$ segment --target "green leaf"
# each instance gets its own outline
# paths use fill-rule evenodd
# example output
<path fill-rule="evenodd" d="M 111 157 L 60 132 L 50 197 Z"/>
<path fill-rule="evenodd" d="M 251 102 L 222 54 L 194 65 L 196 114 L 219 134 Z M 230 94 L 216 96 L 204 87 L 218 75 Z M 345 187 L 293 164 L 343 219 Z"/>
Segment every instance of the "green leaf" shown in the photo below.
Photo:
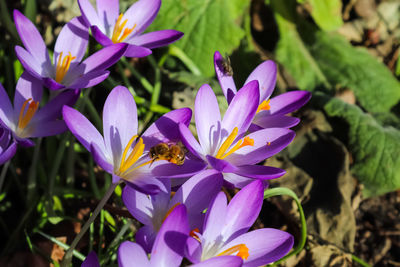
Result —
<path fill-rule="evenodd" d="M 370 113 L 387 112 L 400 101 L 400 84 L 385 65 L 379 62 L 363 48 L 356 48 L 339 35 L 319 31 L 302 19 L 297 17 L 292 7 L 285 5 L 285 1 L 272 0 L 279 29 L 280 39 L 277 45 L 276 53 L 278 61 L 283 64 L 301 89 L 312 91 L 322 86 L 327 89 L 338 88 L 347 88 L 353 91 L 360 105 Z"/>
<path fill-rule="evenodd" d="M 342 0 L 308 0 L 308 3 L 311 7 L 311 15 L 315 21 L 318 26 L 323 30 L 328 31 L 332 31 L 337 29 L 344 24 L 341 16 L 342 4 Z"/>
<path fill-rule="evenodd" d="M 241 39 L 244 35 L 244 31 L 239 26 L 235 24 L 235 16 L 238 16 L 237 8 L 241 2 L 228 0 L 188 0 L 184 1 L 178 0 L 164 0 L 159 13 L 156 19 L 151 26 L 151 30 L 174 29 L 181 31 L 185 34 L 175 45 L 185 52 L 199 68 L 204 75 L 209 76 L 214 75 L 213 62 L 213 55 L 216 49 L 224 53 L 230 53 L 238 46 Z"/>
<path fill-rule="evenodd" d="M 381 126 L 371 115 L 364 113 L 361 109 L 354 105 L 348 104 L 336 98 L 333 98 L 325 104 L 324 109 L 329 116 L 342 118 L 346 121 L 349 127 L 348 136 L 348 145 L 354 160 L 352 171 L 357 178 L 365 185 L 364 191 L 364 195 L 368 197 L 382 194 L 393 191 L 400 188 L 400 131 L 390 126 L 386 127 Z"/>

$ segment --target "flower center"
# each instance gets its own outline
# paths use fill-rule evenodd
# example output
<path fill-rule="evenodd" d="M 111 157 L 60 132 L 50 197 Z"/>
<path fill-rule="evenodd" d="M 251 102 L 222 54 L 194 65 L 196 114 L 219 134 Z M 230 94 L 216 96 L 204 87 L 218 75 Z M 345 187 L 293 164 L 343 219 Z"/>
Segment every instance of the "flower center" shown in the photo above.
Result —
<path fill-rule="evenodd" d="M 38 109 L 39 105 L 39 102 L 32 101 L 32 98 L 30 98 L 25 101 L 24 102 L 20 111 L 18 124 L 18 128 L 21 130 L 25 129 L 25 128 L 31 120 L 34 115 Z M 25 111 L 26 105 L 29 103 L 27 110 Z"/>
<path fill-rule="evenodd" d="M 218 254 L 217 256 L 232 255 L 238 256 L 242 258 L 244 260 L 248 258 L 249 256 L 249 250 L 245 244 L 238 244 L 240 245 L 236 245 Z"/>
<path fill-rule="evenodd" d="M 243 138 L 245 139 L 241 139 L 227 152 L 226 152 L 233 142 L 237 136 L 238 132 L 238 128 L 236 127 L 235 127 L 232 132 L 223 143 L 219 149 L 217 153 L 216 158 L 223 159 L 230 155 L 239 149 L 246 146 L 254 146 L 254 140 L 248 137 Z"/>
<path fill-rule="evenodd" d="M 126 18 L 121 24 L 123 14 L 121 13 L 118 18 L 115 24 L 111 40 L 112 40 L 113 43 L 119 43 L 123 41 L 135 28 L 136 27 L 136 23 L 132 28 L 124 28 L 128 21 Z"/>
<path fill-rule="evenodd" d="M 138 135 L 134 135 L 130 140 L 125 148 L 122 156 L 120 165 L 119 170 L 119 174 L 123 175 L 127 175 L 128 174 L 134 170 L 150 163 L 152 162 L 150 161 L 146 162 L 132 169 L 130 169 L 134 164 L 143 154 L 145 146 L 143 143 L 143 139 L 139 137 L 139 140 L 135 145 L 130 153 L 128 157 L 127 156 L 129 150 L 133 142 L 137 139 Z"/>
<path fill-rule="evenodd" d="M 255 112 L 258 113 L 263 110 L 270 110 L 270 100 L 264 100 L 258 107 L 257 111 Z"/>
<path fill-rule="evenodd" d="M 69 51 L 68 55 L 63 58 L 62 59 L 63 53 L 64 52 L 61 52 L 58 57 L 57 61 L 56 72 L 56 76 L 55 81 L 59 83 L 61 83 L 65 76 L 68 71 L 69 68 L 72 60 L 76 59 L 76 57 L 73 57 Z"/>

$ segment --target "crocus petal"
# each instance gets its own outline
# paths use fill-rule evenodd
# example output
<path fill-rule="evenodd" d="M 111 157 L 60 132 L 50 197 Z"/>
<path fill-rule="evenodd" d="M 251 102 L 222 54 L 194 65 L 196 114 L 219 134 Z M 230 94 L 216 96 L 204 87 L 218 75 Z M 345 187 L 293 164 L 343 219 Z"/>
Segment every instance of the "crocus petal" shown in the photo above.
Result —
<path fill-rule="evenodd" d="M 90 151 L 92 155 L 94 160 L 102 169 L 111 174 L 113 174 L 114 170 L 113 164 L 109 162 L 111 161 L 104 153 L 96 144 L 92 143 L 90 147 Z M 114 179 L 115 177 L 113 176 L 113 183 L 115 183 L 119 181 L 119 179 Z"/>
<path fill-rule="evenodd" d="M 135 266 L 139 267 L 146 267 L 146 266 L 150 267 L 151 265 L 149 261 L 146 253 L 141 246 L 135 243 L 129 241 L 125 241 L 119 246 L 118 251 L 118 265 L 121 267 L 131 267 Z"/>
<path fill-rule="evenodd" d="M 133 44 L 129 44 L 125 53 L 124 56 L 129 57 L 135 57 L 139 58 L 141 57 L 145 57 L 151 54 L 152 53 L 151 49 Z"/>
<path fill-rule="evenodd" d="M 228 242 L 241 234 L 246 233 L 253 224 L 257 218 L 261 210 L 263 202 L 263 195 L 264 189 L 263 185 L 261 181 L 256 180 L 239 191 L 232 199 L 227 207 L 226 218 L 228 218 L 225 223 L 223 230 L 221 234 L 226 238 Z"/>
<path fill-rule="evenodd" d="M 271 114 L 275 115 L 279 114 L 282 115 L 290 113 L 298 109 L 304 105 L 309 101 L 311 97 L 311 93 L 306 91 L 302 91 L 298 90 L 299 91 L 293 91 L 284 93 L 277 96 L 271 99 L 270 103 L 271 111 L 270 109 Z"/>
<path fill-rule="evenodd" d="M 138 244 L 142 246 L 146 253 L 150 253 L 154 244 L 157 235 L 157 231 L 154 230 L 151 225 L 145 225 L 138 230 L 135 235 L 135 240 Z"/>
<path fill-rule="evenodd" d="M 224 181 L 224 182 L 228 184 L 223 185 L 226 187 L 239 188 L 243 188 L 247 185 L 254 181 L 254 179 L 233 173 L 223 173 Z"/>
<path fill-rule="evenodd" d="M 31 123 L 39 123 L 48 120 L 54 120 L 62 116 L 62 108 L 65 104 L 66 105 L 70 106 L 74 104 L 79 96 L 78 92 L 71 91 L 67 91 L 61 93 L 51 100 L 42 108 L 37 111 L 31 121 Z"/>
<path fill-rule="evenodd" d="M 64 121 L 60 120 L 56 120 L 58 121 L 44 121 L 31 126 L 30 124 L 25 130 L 29 132 L 30 132 L 29 137 L 43 137 L 56 135 L 64 132 L 68 129 Z"/>
<path fill-rule="evenodd" d="M 295 132 L 288 129 L 280 128 L 270 128 L 257 131 L 246 136 L 254 140 L 254 146 L 247 146 L 243 147 L 232 154 L 226 157 L 226 160 L 235 165 L 248 165 L 255 164 L 272 156 L 279 152 L 283 149 L 293 140 L 295 136 Z"/>
<path fill-rule="evenodd" d="M 15 118 L 17 118 L 24 102 L 29 99 L 32 98 L 33 101 L 38 101 L 40 102 L 42 97 L 43 89 L 41 82 L 26 72 L 24 72 L 20 77 L 17 82 L 14 98 L 14 102 Z M 60 109 L 59 116 L 61 112 L 61 106 Z M 36 112 L 35 117 L 38 115 Z"/>
<path fill-rule="evenodd" d="M 179 205 L 174 208 L 170 214 L 164 221 L 156 238 L 151 254 L 151 259 L 150 261 L 153 266 L 180 266 L 184 253 L 184 249 L 189 232 L 189 228 L 186 209 L 184 205 Z"/>
<path fill-rule="evenodd" d="M 123 43 L 119 43 L 104 48 L 93 54 L 83 61 L 81 65 L 84 68 L 83 73 L 84 74 L 88 73 L 92 71 L 104 70 L 116 63 L 121 57 L 125 52 L 128 45 Z"/>
<path fill-rule="evenodd" d="M 91 87 L 96 85 L 100 83 L 106 79 L 109 75 L 110 72 L 105 70 L 101 70 L 99 71 L 94 71 L 86 74 L 74 81 L 74 83 L 68 86 L 68 89 L 79 89 Z"/>
<path fill-rule="evenodd" d="M 148 172 L 142 170 L 138 171 L 133 171 L 131 174 L 132 179 L 128 178 L 125 178 L 125 181 L 127 181 L 127 184 L 136 190 L 142 193 L 150 195 L 154 195 L 159 193 L 161 191 L 166 191 L 165 186 L 161 181 L 153 177 L 155 176 L 150 173 L 152 172 L 146 171 Z M 139 168 L 142 169 L 144 168 Z"/>
<path fill-rule="evenodd" d="M 210 204 L 207 210 L 203 230 L 204 228 L 203 235 L 204 240 L 208 240 L 213 243 L 221 234 L 225 226 L 226 221 L 227 207 L 227 199 L 225 193 L 220 192 Z"/>
<path fill-rule="evenodd" d="M 107 35 L 111 35 L 111 33 L 113 29 L 119 15 L 119 0 L 97 0 L 96 3 L 98 16 L 100 20 L 104 26 Z"/>
<path fill-rule="evenodd" d="M 89 0 L 78 0 L 78 4 L 80 8 L 82 15 L 88 27 L 92 25 L 96 25 L 98 27 L 104 32 L 105 32 L 104 25 L 100 20 L 98 15 L 94 8 L 90 2 Z"/>
<path fill-rule="evenodd" d="M 129 186 L 124 187 L 122 195 L 122 199 L 125 205 L 134 218 L 143 224 L 147 225 L 151 224 L 151 219 L 153 215 L 153 206 L 151 201 L 149 197 L 142 193 L 138 192 Z"/>
<path fill-rule="evenodd" d="M 64 25 L 60 33 L 57 38 L 54 50 L 53 60 L 53 64 L 56 65 L 59 59 L 59 55 L 62 51 L 64 57 L 70 53 L 73 57 L 77 57 L 72 62 L 80 62 L 85 54 L 87 48 L 89 36 L 88 29 L 84 23 L 83 17 L 76 17 Z"/>
<path fill-rule="evenodd" d="M 140 0 L 136 2 L 128 9 L 123 16 L 122 20 L 123 22 L 126 18 L 128 21 L 126 25 L 127 28 L 132 28 L 136 24 L 134 31 L 138 34 L 142 33 L 152 22 L 155 18 L 160 8 L 161 4 L 161 0 Z"/>
<path fill-rule="evenodd" d="M 39 66 L 43 66 L 45 68 L 51 67 L 50 61 L 46 46 L 39 32 L 36 28 L 34 24 L 19 11 L 14 9 L 14 21 L 19 35 L 24 46 L 29 52 L 37 61 Z"/>
<path fill-rule="evenodd" d="M 290 128 L 296 125 L 300 122 L 300 119 L 293 117 L 286 116 L 280 115 L 265 115 L 264 117 L 262 111 L 255 116 L 255 117 L 253 121 L 254 124 L 261 127 L 262 128 Z"/>
<path fill-rule="evenodd" d="M 139 46 L 143 46 L 150 49 L 157 48 L 163 46 L 165 46 L 178 40 L 183 36 L 183 33 L 175 30 L 160 30 L 162 31 L 157 31 L 146 33 L 142 35 L 133 37 L 127 41 L 128 43 L 133 44 Z"/>
<path fill-rule="evenodd" d="M 203 152 L 201 147 L 197 140 L 194 137 L 189 128 L 185 125 L 181 123 L 179 125 L 179 129 L 181 137 L 182 142 L 189 151 L 193 154 L 200 159 L 204 158 L 203 157 Z"/>
<path fill-rule="evenodd" d="M 98 42 L 102 45 L 105 46 L 109 46 L 113 44 L 112 40 L 97 27 L 97 26 L 94 25 L 90 27 L 91 31 L 91 32 L 93 36 L 96 40 Z"/>
<path fill-rule="evenodd" d="M 100 267 L 100 264 L 97 257 L 96 253 L 93 251 L 91 252 L 90 252 L 83 262 L 81 266 L 82 267 Z"/>
<path fill-rule="evenodd" d="M 225 160 L 216 158 L 209 155 L 207 155 L 206 158 L 210 165 L 216 170 L 220 172 L 225 172 L 229 173 L 232 172 L 236 172 L 237 168 L 237 167 L 233 165 L 229 162 Z"/>
<path fill-rule="evenodd" d="M 219 51 L 216 51 L 214 55 L 214 66 L 216 74 L 217 77 L 222 90 L 226 98 L 229 99 L 229 92 L 228 94 L 229 90 L 233 95 L 237 93 L 237 90 L 233 79 L 230 75 L 226 73 L 225 68 L 223 65 L 224 60 L 225 60 L 222 56 Z M 227 102 L 230 103 L 230 101 Z"/>
<path fill-rule="evenodd" d="M 260 97 L 260 103 L 270 97 L 274 89 L 276 81 L 277 73 L 277 68 L 275 62 L 271 61 L 272 60 L 267 60 L 257 66 L 249 76 L 245 82 L 245 84 L 246 84 L 256 79 L 259 83 Z"/>
<path fill-rule="evenodd" d="M 103 138 L 96 128 L 92 124 L 89 120 L 78 111 L 74 109 L 64 105 L 63 110 L 63 117 L 69 129 L 84 147 L 90 152 L 90 144 L 92 143 L 96 144 L 103 153 L 107 155 L 106 151 Z"/>
<path fill-rule="evenodd" d="M 6 162 L 12 158 L 15 154 L 17 149 L 17 143 L 13 142 L 1 153 L 0 154 L 0 165 L 4 164 Z"/>
<path fill-rule="evenodd" d="M 180 140 L 179 123 L 183 123 L 185 125 L 189 125 L 191 118 L 192 114 L 191 109 L 187 108 L 182 108 L 175 110 L 171 111 L 163 115 L 152 124 L 142 135 L 143 140 L 145 145 L 147 149 L 149 149 L 157 144 L 161 142 L 176 142 Z"/>
<path fill-rule="evenodd" d="M 16 47 L 15 45 L 15 52 L 18 59 L 21 63 L 25 70 L 31 74 L 33 76 L 41 80 L 42 76 L 42 75 L 46 75 L 48 70 L 44 70 L 42 66 L 28 51 L 21 47 L 17 45 Z"/>
<path fill-rule="evenodd" d="M 194 263 L 198 263 L 201 261 L 202 251 L 202 246 L 200 242 L 192 237 L 188 237 L 186 244 L 184 254 L 185 252 L 185 256 L 190 262 Z"/>
<path fill-rule="evenodd" d="M 195 101 L 195 119 L 198 136 L 202 149 L 204 154 L 213 154 L 214 151 L 219 139 L 220 139 L 221 117 L 219 107 L 216 96 L 213 91 L 209 85 L 205 84 L 198 91 Z"/>
<path fill-rule="evenodd" d="M 107 149 L 114 154 L 113 155 L 114 162 L 120 162 L 120 158 L 122 153 L 132 137 L 137 134 L 138 121 L 137 120 L 137 111 L 136 104 L 132 95 L 126 87 L 120 86 L 116 86 L 108 96 L 104 105 L 103 112 L 103 129 L 104 139 Z"/>
<path fill-rule="evenodd" d="M 252 81 L 244 86 L 234 97 L 228 107 L 225 114 L 223 119 L 222 124 L 223 129 L 227 131 L 226 135 L 229 135 L 236 126 L 237 126 L 239 135 L 246 131 L 250 125 L 256 113 L 258 106 L 259 100 L 259 96 L 258 81 Z"/>
<path fill-rule="evenodd" d="M 239 166 L 235 172 L 236 174 L 252 178 L 265 180 L 278 178 L 282 176 L 287 172 L 283 170 L 278 168 L 268 166 L 256 165 L 242 165 L 244 166 Z"/>
<path fill-rule="evenodd" d="M 188 178 L 205 169 L 207 166 L 203 161 L 193 160 L 186 159 L 183 165 L 177 165 L 172 163 L 166 162 L 153 162 L 151 169 L 151 174 L 156 177 L 161 178 Z"/>
<path fill-rule="evenodd" d="M 239 236 L 235 239 L 225 245 L 221 250 L 222 251 L 233 246 L 240 244 L 244 244 L 248 247 L 249 251 L 249 257 L 244 262 L 243 266 L 250 267 L 255 267 L 264 265 L 275 261 L 281 258 L 287 254 L 293 246 L 294 241 L 293 236 L 288 233 L 275 229 L 267 228 L 252 231 Z"/>
<path fill-rule="evenodd" d="M 14 120 L 14 111 L 12 106 L 8 95 L 1 83 L 0 84 L 0 120 L 4 126 L 4 128 L 7 124 L 7 128 L 12 127 Z"/>
<path fill-rule="evenodd" d="M 219 256 L 217 257 L 211 258 L 209 259 L 196 264 L 190 265 L 190 267 L 223 267 L 227 266 L 232 267 L 241 267 L 243 262 L 242 258 L 237 256 Z"/>
<path fill-rule="evenodd" d="M 42 79 L 44 86 L 50 89 L 51 90 L 60 90 L 65 88 L 65 86 L 55 81 L 54 79 L 47 77 Z"/>
<path fill-rule="evenodd" d="M 174 196 L 171 201 L 171 205 L 174 205 L 176 203 L 183 203 L 187 208 L 189 213 L 196 213 L 201 212 L 206 209 L 209 204 L 210 199 L 214 199 L 217 193 L 219 193 L 221 189 L 223 179 L 222 174 L 214 170 L 205 170 L 195 175 L 182 185 L 176 192 Z"/>

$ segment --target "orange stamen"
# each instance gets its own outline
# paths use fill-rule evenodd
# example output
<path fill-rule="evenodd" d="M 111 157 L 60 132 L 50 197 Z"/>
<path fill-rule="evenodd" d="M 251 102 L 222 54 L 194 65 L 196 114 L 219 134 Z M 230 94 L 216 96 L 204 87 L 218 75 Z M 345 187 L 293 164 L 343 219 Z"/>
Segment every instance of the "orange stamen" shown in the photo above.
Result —
<path fill-rule="evenodd" d="M 270 100 L 264 100 L 258 107 L 257 111 L 255 112 L 257 113 L 263 110 L 270 110 Z"/>
<path fill-rule="evenodd" d="M 249 250 L 245 244 L 240 244 L 235 246 L 234 246 L 224 251 L 217 255 L 217 256 L 230 255 L 235 255 L 240 257 L 244 260 L 248 258 L 249 256 Z M 235 254 L 236 253 L 238 254 Z"/>
<path fill-rule="evenodd" d="M 118 18 L 114 27 L 113 33 L 111 39 L 113 43 L 119 43 L 126 39 L 132 32 L 135 29 L 136 25 L 135 23 L 132 28 L 128 28 L 124 29 L 128 21 L 127 19 L 124 20 L 121 25 L 121 19 L 122 21 L 123 14 L 121 13 Z M 122 36 L 121 34 L 122 32 Z"/>
<path fill-rule="evenodd" d="M 235 127 L 232 132 L 223 143 L 217 153 L 216 158 L 223 159 L 230 155 L 239 149 L 246 146 L 254 146 L 254 140 L 248 137 L 244 137 L 246 138 L 240 140 L 227 152 L 226 153 L 227 150 L 232 144 L 236 137 L 238 133 L 238 129 L 239 128 Z"/>
<path fill-rule="evenodd" d="M 198 228 L 194 228 L 194 229 L 190 231 L 189 235 L 195 239 L 199 242 L 201 243 L 201 241 L 199 237 L 198 237 L 196 233 L 199 233 L 199 229 Z"/>
<path fill-rule="evenodd" d="M 33 117 L 38 109 L 39 105 L 39 102 L 32 101 L 32 98 L 30 98 L 25 101 L 24 102 L 21 108 L 19 116 L 18 127 L 19 129 L 23 129 L 26 127 Z M 26 106 L 29 102 L 29 105 L 25 113 L 25 110 Z"/>
<path fill-rule="evenodd" d="M 60 52 L 60 53 L 57 60 L 56 73 L 56 79 L 55 77 L 56 82 L 61 83 L 69 69 L 71 64 L 72 60 L 76 59 L 76 57 L 73 57 L 69 51 L 69 54 L 68 55 L 63 58 L 62 59 L 63 52 Z"/>

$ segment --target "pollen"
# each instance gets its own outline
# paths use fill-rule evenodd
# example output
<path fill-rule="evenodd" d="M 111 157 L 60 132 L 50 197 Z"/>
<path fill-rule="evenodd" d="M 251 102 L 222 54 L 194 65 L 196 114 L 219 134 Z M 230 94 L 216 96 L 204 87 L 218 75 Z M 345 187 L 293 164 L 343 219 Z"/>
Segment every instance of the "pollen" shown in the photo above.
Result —
<path fill-rule="evenodd" d="M 241 257 L 244 260 L 248 258 L 249 256 L 249 251 L 248 247 L 244 244 L 238 244 L 240 245 L 236 245 L 218 254 L 217 256 L 232 255 Z"/>
<path fill-rule="evenodd" d="M 18 128 L 22 130 L 27 126 L 35 114 L 38 109 L 39 105 L 39 102 L 32 101 L 32 98 L 30 98 L 25 101 L 24 102 L 22 106 L 20 111 L 18 124 Z M 29 103 L 29 104 L 27 109 L 25 113 L 26 105 Z"/>
<path fill-rule="evenodd" d="M 123 14 L 121 13 L 118 18 L 115 24 L 111 40 L 112 40 L 113 43 L 119 43 L 125 40 L 132 32 L 135 29 L 136 25 L 136 24 L 131 28 L 125 28 L 126 24 L 127 24 L 128 20 L 126 19 L 121 23 L 123 16 Z"/>
<path fill-rule="evenodd" d="M 237 136 L 238 134 L 238 129 L 239 128 L 235 127 L 232 132 L 223 143 L 217 153 L 216 158 L 223 159 L 235 152 L 241 148 L 247 146 L 254 146 L 254 139 L 247 137 L 238 141 L 228 152 L 226 152 L 233 142 Z"/>
<path fill-rule="evenodd" d="M 264 100 L 258 107 L 257 111 L 255 112 L 257 113 L 263 110 L 270 110 L 270 100 Z"/>
<path fill-rule="evenodd" d="M 56 76 L 55 81 L 59 83 L 61 83 L 63 80 L 70 67 L 71 61 L 77 58 L 75 57 L 73 57 L 69 51 L 68 55 L 63 58 L 63 52 L 61 52 L 58 57 L 57 61 L 56 72 Z"/>

